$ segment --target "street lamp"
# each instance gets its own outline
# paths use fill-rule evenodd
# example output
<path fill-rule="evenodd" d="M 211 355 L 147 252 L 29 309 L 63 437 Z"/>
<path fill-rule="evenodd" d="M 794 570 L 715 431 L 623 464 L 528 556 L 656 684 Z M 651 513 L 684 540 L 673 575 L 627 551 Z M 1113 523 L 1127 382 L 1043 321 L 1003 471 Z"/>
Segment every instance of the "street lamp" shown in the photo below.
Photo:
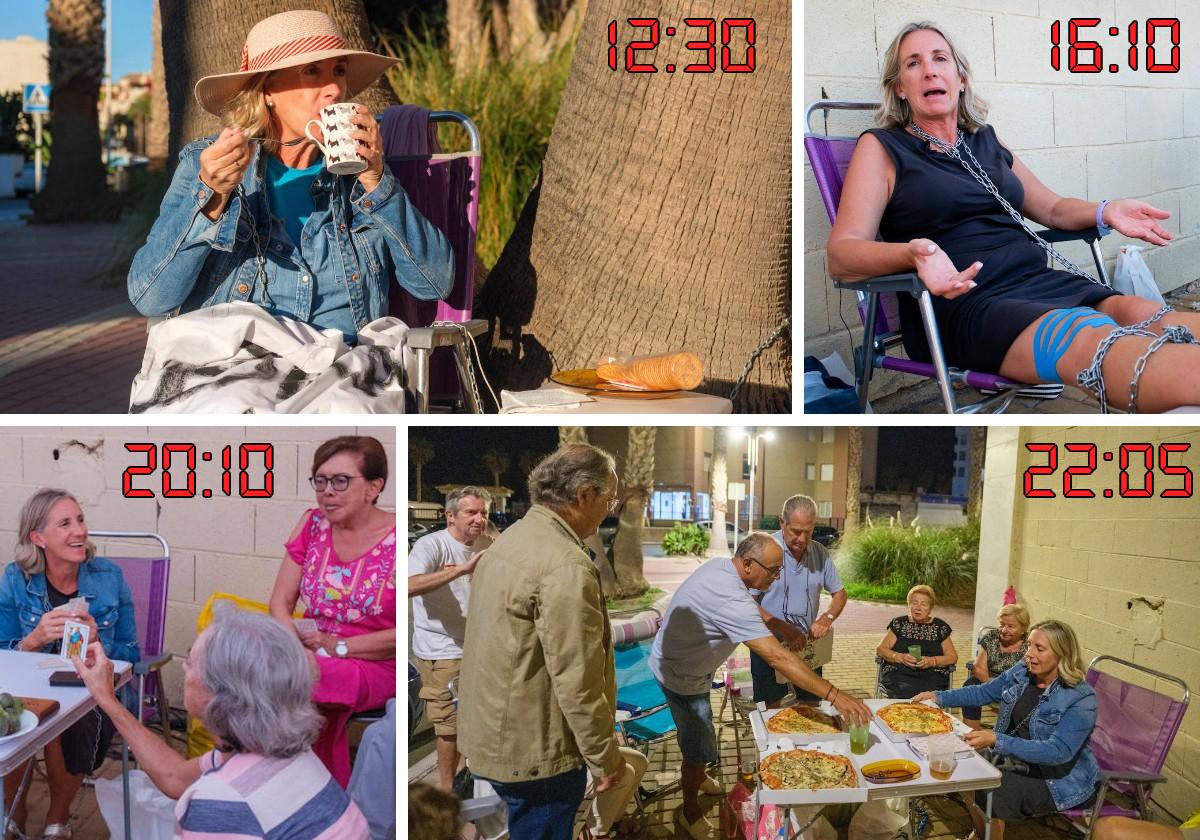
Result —
<path fill-rule="evenodd" d="M 756 472 L 758 464 L 760 444 L 764 444 L 774 439 L 774 433 L 770 430 L 758 431 L 757 427 L 751 427 L 747 430 L 739 430 L 733 434 L 745 437 L 747 444 L 747 461 L 749 466 L 750 478 L 749 498 L 747 504 L 748 521 L 747 532 L 756 530 L 754 520 L 754 509 Z"/>

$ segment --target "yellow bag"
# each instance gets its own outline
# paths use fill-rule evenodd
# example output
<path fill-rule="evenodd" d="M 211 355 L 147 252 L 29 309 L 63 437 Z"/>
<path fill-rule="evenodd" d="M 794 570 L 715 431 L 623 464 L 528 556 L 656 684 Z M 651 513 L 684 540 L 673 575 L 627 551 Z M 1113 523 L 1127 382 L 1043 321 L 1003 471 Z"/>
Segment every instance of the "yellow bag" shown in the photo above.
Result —
<path fill-rule="evenodd" d="M 214 606 L 219 599 L 232 602 L 238 609 L 266 614 L 269 613 L 269 606 L 265 603 L 250 600 L 229 593 L 215 592 L 209 597 L 198 618 L 196 626 L 197 636 L 211 624 L 213 618 Z M 199 720 L 189 716 L 187 727 L 187 754 L 189 758 L 195 758 L 212 750 L 215 745 L 210 735 Z M 303 610 L 298 610 L 293 614 L 296 619 L 303 617 Z"/>

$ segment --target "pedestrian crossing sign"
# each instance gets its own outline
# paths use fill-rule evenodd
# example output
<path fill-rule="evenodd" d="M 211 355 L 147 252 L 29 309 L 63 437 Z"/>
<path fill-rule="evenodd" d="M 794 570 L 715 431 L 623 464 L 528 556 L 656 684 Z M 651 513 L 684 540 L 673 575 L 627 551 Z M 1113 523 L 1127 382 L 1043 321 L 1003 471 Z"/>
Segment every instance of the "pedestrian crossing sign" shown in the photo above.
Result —
<path fill-rule="evenodd" d="M 23 89 L 23 111 L 27 113 L 48 113 L 50 109 L 50 102 L 51 86 L 47 84 L 24 84 Z"/>

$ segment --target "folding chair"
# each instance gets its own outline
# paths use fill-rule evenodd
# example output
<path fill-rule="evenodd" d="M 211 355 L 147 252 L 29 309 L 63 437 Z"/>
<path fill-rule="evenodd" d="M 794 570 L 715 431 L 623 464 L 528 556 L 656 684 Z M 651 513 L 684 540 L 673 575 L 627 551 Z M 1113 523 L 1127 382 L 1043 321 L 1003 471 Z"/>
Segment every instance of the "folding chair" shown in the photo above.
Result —
<path fill-rule="evenodd" d="M 133 664 L 133 671 L 138 681 L 137 713 L 139 721 L 144 720 L 148 711 L 146 700 L 148 687 L 153 698 L 164 740 L 169 744 L 171 735 L 170 709 L 160 671 L 170 661 L 172 654 L 164 649 L 170 562 L 170 551 L 167 541 L 157 533 L 91 530 L 88 535 L 93 538 L 137 541 L 152 540 L 161 550 L 160 554 L 148 557 L 122 557 L 105 555 L 106 559 L 120 567 L 133 598 L 136 628 L 141 658 Z M 130 755 L 128 743 L 122 738 L 122 768 L 125 839 L 131 840 L 129 776 Z"/>
<path fill-rule="evenodd" d="M 649 667 L 649 649 L 646 645 L 636 643 L 618 647 L 613 651 L 618 676 L 616 728 L 622 740 L 648 757 L 652 746 L 672 736 L 676 728 L 664 694 Z M 651 790 L 644 785 L 639 786 L 634 799 L 637 812 L 642 813 L 645 802 L 678 787 L 679 779 Z"/>
<path fill-rule="evenodd" d="M 455 281 L 450 295 L 443 301 L 419 301 L 403 290 L 392 288 L 389 299 L 389 312 L 410 327 L 405 344 L 414 351 L 416 362 L 414 389 L 417 412 L 428 413 L 432 396 L 460 395 L 470 413 L 483 413 L 467 345 L 487 329 L 487 321 L 471 318 L 474 292 L 476 243 L 481 167 L 481 144 L 478 129 L 466 115 L 451 111 L 428 111 L 429 123 L 456 122 L 465 129 L 471 141 L 468 152 L 443 153 L 436 151 L 436 142 L 412 142 L 414 131 L 403 131 L 405 119 L 420 118 L 413 106 L 392 106 L 382 116 L 385 161 L 415 207 L 449 239 L 455 256 Z M 438 354 L 438 348 L 450 348 Z"/>
<path fill-rule="evenodd" d="M 834 288 L 856 292 L 858 314 L 864 326 L 863 342 L 854 350 L 856 383 L 861 411 L 866 411 L 871 374 L 876 367 L 937 380 L 946 413 L 1002 413 L 1022 391 L 1040 396 L 1055 396 L 1062 391 L 1062 385 L 1033 385 L 1013 381 L 996 374 L 948 367 L 941 346 L 931 294 L 916 274 L 910 272 L 871 278 L 855 282 L 833 281 Z M 814 132 L 811 121 L 814 111 L 853 110 L 874 110 L 878 103 L 820 100 L 807 107 L 804 143 L 823 202 L 831 223 L 835 220 L 849 163 L 857 141 L 856 137 L 826 135 Z M 908 294 L 916 299 L 931 357 L 928 363 L 888 354 L 889 350 L 901 345 L 898 294 Z M 1039 232 L 1046 241 L 1052 243 L 1080 240 L 1088 242 L 1100 278 L 1105 285 L 1110 285 L 1099 244 L 1100 232 L 1094 227 L 1076 231 L 1050 230 Z M 972 405 L 959 406 L 954 395 L 955 383 L 995 394 Z"/>
<path fill-rule="evenodd" d="M 881 657 L 875 656 L 876 670 L 876 675 L 875 696 L 881 698 L 888 698 L 889 696 L 885 692 L 882 682 L 882 673 L 884 661 Z M 947 668 L 945 690 L 950 690 L 953 686 L 953 676 L 957 666 L 944 666 Z M 893 699 L 907 699 L 905 698 L 890 698 Z"/>
<path fill-rule="evenodd" d="M 1093 807 L 1070 809 L 1061 813 L 1078 833 L 1089 838 L 1096 819 L 1105 816 L 1123 816 L 1146 820 L 1150 819 L 1149 804 L 1154 786 L 1168 781 L 1161 771 L 1185 715 L 1190 698 L 1188 686 L 1179 678 L 1108 655 L 1100 655 L 1090 662 L 1086 678 L 1097 694 L 1097 721 L 1090 740 L 1091 749 L 1101 769 L 1101 783 Z M 1169 684 L 1179 690 L 1168 694 L 1126 681 L 1100 667 L 1105 662 L 1118 664 L 1153 680 L 1155 685 Z M 1120 793 L 1128 805 L 1110 800 L 1110 793 Z"/>

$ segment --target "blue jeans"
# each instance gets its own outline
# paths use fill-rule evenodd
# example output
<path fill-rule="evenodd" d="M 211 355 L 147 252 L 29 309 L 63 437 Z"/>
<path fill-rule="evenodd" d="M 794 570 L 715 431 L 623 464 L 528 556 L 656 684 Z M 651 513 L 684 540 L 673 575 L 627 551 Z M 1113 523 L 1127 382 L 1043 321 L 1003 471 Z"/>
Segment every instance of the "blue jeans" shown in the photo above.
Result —
<path fill-rule="evenodd" d="M 677 739 L 683 762 L 691 764 L 710 764 L 718 759 L 718 750 L 712 713 L 710 693 L 691 695 L 680 695 L 659 684 L 668 704 L 676 729 Z"/>
<path fill-rule="evenodd" d="M 586 767 L 580 767 L 575 770 L 542 779 L 513 783 L 502 783 L 490 779 L 492 786 L 508 808 L 508 827 L 510 840 L 573 840 L 573 826 L 576 814 L 584 799 L 587 777 Z"/>
<path fill-rule="evenodd" d="M 750 655 L 753 688 L 753 697 L 756 702 L 775 702 L 783 698 L 787 692 L 787 685 L 776 681 L 775 670 L 763 659 L 752 651 Z M 819 702 L 823 699 L 796 686 L 791 685 L 798 702 L 811 703 Z M 812 670 L 819 676 L 823 676 L 823 667 L 818 667 Z"/>

